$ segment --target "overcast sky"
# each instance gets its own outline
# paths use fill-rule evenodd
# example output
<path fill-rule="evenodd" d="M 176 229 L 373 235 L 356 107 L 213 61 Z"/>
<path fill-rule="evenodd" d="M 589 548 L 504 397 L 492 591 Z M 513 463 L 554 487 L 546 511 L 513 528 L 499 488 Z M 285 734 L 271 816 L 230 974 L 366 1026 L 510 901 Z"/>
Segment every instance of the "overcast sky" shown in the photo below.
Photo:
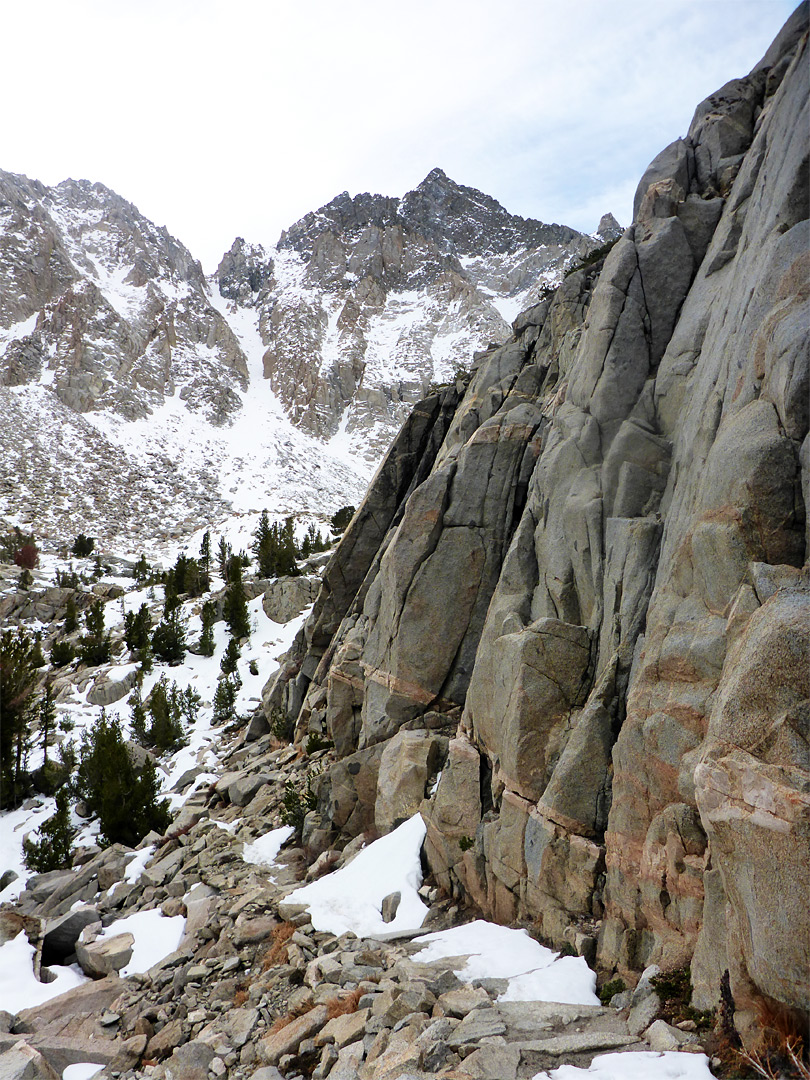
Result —
<path fill-rule="evenodd" d="M 69 176 L 103 182 L 180 238 L 210 272 L 237 234 L 269 245 L 283 228 L 344 190 L 403 195 L 438 164 L 454 179 L 494 196 L 513 212 L 590 231 L 608 209 L 627 225 L 636 183 L 652 156 L 686 130 L 697 103 L 729 79 L 750 71 L 796 5 L 782 0 L 412 0 L 307 0 L 39 0 L 35 5 L 6 2 L 0 11 L 2 37 L 0 167 L 53 184 Z"/>

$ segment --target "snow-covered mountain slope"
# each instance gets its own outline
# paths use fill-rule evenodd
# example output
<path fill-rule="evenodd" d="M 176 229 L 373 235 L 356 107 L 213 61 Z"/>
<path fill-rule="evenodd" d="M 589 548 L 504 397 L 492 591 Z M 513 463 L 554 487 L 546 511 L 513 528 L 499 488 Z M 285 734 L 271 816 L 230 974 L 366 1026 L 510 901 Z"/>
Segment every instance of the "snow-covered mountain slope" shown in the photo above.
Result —
<path fill-rule="evenodd" d="M 603 241 L 563 226 L 549 225 L 511 215 L 493 199 L 476 190 L 456 184 L 437 168 L 413 191 L 400 200 L 378 195 L 341 195 L 292 226 L 273 248 L 265 251 L 238 238 L 217 269 L 217 279 L 224 295 L 259 311 L 264 354 L 264 372 L 294 421 L 324 439 L 349 436 L 361 455 L 376 462 L 412 406 L 433 383 L 446 381 L 456 369 L 469 366 L 475 351 L 506 338 L 515 315 L 537 300 L 539 287 L 558 281 L 565 267 Z"/>
<path fill-rule="evenodd" d="M 116 538 L 165 540 L 247 510 L 329 515 L 341 505 L 358 502 L 371 474 L 408 411 L 432 383 L 445 381 L 479 349 L 508 335 L 508 321 L 535 299 L 539 285 L 558 279 L 566 265 L 599 242 L 572 230 L 513 217 L 486 195 L 457 185 L 437 169 L 403 199 L 344 194 L 290 228 L 272 249 L 236 241 L 209 282 L 187 248 L 102 184 L 69 180 L 51 188 L 17 174 L 0 173 L 0 521 L 27 526 L 43 537 L 89 531 L 110 543 Z"/>

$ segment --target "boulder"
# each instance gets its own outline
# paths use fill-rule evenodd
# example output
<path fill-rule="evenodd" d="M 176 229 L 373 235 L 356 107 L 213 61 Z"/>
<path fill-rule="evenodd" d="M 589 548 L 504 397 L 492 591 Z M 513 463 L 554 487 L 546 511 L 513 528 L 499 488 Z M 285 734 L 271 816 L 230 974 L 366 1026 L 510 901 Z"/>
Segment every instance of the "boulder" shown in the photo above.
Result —
<path fill-rule="evenodd" d="M 437 773 L 446 740 L 418 731 L 400 731 L 386 743 L 380 760 L 375 807 L 375 825 L 380 834 L 388 833 L 417 812 L 425 796 L 428 779 Z"/>
<path fill-rule="evenodd" d="M 57 918 L 48 920 L 45 925 L 42 943 L 43 963 L 48 964 L 60 963 L 74 952 L 78 938 L 84 929 L 100 920 L 99 909 L 92 905 L 82 905 Z"/>
<path fill-rule="evenodd" d="M 302 1041 L 315 1035 L 326 1023 L 328 1016 L 327 1005 L 317 1005 L 302 1016 L 294 1020 L 275 1033 L 265 1036 L 259 1043 L 257 1048 L 260 1060 L 266 1065 L 275 1065 L 286 1055 L 295 1053 Z"/>
<path fill-rule="evenodd" d="M 313 576 L 299 576 L 297 577 L 281 577 L 269 583 L 264 592 L 262 602 L 263 609 L 268 618 L 279 624 L 287 623 L 297 616 L 308 606 L 314 602 L 320 587 L 320 578 Z"/>
<path fill-rule="evenodd" d="M 5 1080 L 58 1080 L 59 1076 L 39 1052 L 21 1039 L 16 1045 L 0 1054 L 0 1079 Z"/>
<path fill-rule="evenodd" d="M 115 679 L 106 674 L 99 676 L 88 692 L 87 699 L 91 704 L 98 706 L 106 706 L 122 699 L 127 695 L 136 683 L 138 672 L 137 666 L 133 666 L 131 670 L 127 671 L 122 677 Z"/>
<path fill-rule="evenodd" d="M 111 937 L 97 938 L 91 927 L 86 927 L 76 942 L 76 955 L 83 972 L 92 978 L 101 978 L 119 971 L 128 964 L 132 957 L 135 939 L 131 933 L 123 933 Z"/>

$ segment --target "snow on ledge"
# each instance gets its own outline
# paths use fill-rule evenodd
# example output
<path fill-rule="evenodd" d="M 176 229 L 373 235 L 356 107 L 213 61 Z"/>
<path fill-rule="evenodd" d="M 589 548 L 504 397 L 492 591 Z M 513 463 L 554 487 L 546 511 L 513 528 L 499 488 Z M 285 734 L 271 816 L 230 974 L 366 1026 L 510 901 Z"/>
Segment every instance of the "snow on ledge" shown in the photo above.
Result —
<path fill-rule="evenodd" d="M 596 1056 L 588 1069 L 570 1065 L 562 1065 L 548 1072 L 542 1071 L 535 1074 L 532 1080 L 713 1080 L 706 1055 L 671 1051 L 663 1052 L 630 1052 L 626 1051 Z"/>
<path fill-rule="evenodd" d="M 425 944 L 425 948 L 410 958 L 418 964 L 449 957 L 467 957 L 466 961 L 455 970 L 465 983 L 480 978 L 510 979 L 508 989 L 499 997 L 498 1001 L 543 1001 L 579 1005 L 601 1005 L 595 993 L 596 976 L 582 957 L 563 957 L 538 943 L 524 929 L 513 929 L 477 919 L 472 923 L 419 937 L 416 941 Z"/>
<path fill-rule="evenodd" d="M 282 826 L 258 837 L 253 842 L 244 844 L 242 857 L 245 862 L 265 868 L 271 868 L 283 844 L 296 831 L 290 826 Z"/>
<path fill-rule="evenodd" d="M 186 919 L 182 916 L 164 917 L 159 909 L 150 909 L 136 912 L 129 916 L 114 922 L 99 935 L 99 939 L 110 938 L 123 933 L 131 933 L 135 939 L 132 956 L 129 963 L 119 973 L 122 977 L 146 972 L 178 948 L 185 931 Z"/>
<path fill-rule="evenodd" d="M 422 817 L 418 813 L 393 831 L 377 840 L 364 849 L 347 865 L 289 894 L 286 901 L 305 904 L 309 909 L 313 926 L 317 930 L 339 935 L 351 931 L 360 937 L 383 933 L 417 930 L 421 927 L 429 910 L 417 895 L 422 882 L 420 854 L 426 830 Z M 381 913 L 382 900 L 395 891 L 402 896 L 393 922 L 384 923 Z"/>

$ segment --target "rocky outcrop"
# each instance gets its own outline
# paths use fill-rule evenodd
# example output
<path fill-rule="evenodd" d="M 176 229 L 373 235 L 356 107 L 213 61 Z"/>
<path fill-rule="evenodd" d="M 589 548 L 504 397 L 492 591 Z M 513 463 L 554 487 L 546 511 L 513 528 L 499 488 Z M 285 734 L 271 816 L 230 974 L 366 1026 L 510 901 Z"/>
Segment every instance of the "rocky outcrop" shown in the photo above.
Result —
<path fill-rule="evenodd" d="M 234 387 L 244 387 L 247 370 L 242 350 L 223 316 L 211 306 L 200 264 L 164 229 L 157 228 L 128 203 L 101 184 L 69 180 L 51 188 L 8 172 L 0 176 L 0 197 L 6 210 L 0 242 L 4 279 L 0 324 L 12 339 L 4 351 L 2 381 L 5 386 L 44 381 L 69 408 L 79 413 L 109 409 L 131 420 L 145 416 L 177 390 L 192 411 L 202 410 L 210 419 L 224 423 L 238 403 Z M 205 367 L 191 361 L 202 346 L 209 355 Z"/>
<path fill-rule="evenodd" d="M 345 842 L 370 826 L 388 828 L 422 785 L 428 860 L 441 885 L 499 920 L 532 919 L 556 945 L 579 933 L 598 934 L 598 963 L 629 978 L 653 962 L 670 971 L 692 962 L 697 1004 L 716 1006 L 725 969 L 745 1035 L 761 998 L 808 1010 L 805 954 L 807 833 L 807 609 L 808 391 L 807 4 L 802 4 L 759 66 L 699 105 L 688 133 L 656 157 L 639 184 L 634 222 L 602 260 L 568 276 L 558 290 L 515 320 L 510 341 L 477 356 L 469 384 L 416 483 L 393 491 L 382 521 L 375 516 L 381 478 L 397 471 L 397 451 L 391 453 L 334 558 L 293 662 L 273 693 L 303 730 L 328 732 L 343 759 L 320 782 L 318 807 L 304 832 L 316 847 Z"/>

